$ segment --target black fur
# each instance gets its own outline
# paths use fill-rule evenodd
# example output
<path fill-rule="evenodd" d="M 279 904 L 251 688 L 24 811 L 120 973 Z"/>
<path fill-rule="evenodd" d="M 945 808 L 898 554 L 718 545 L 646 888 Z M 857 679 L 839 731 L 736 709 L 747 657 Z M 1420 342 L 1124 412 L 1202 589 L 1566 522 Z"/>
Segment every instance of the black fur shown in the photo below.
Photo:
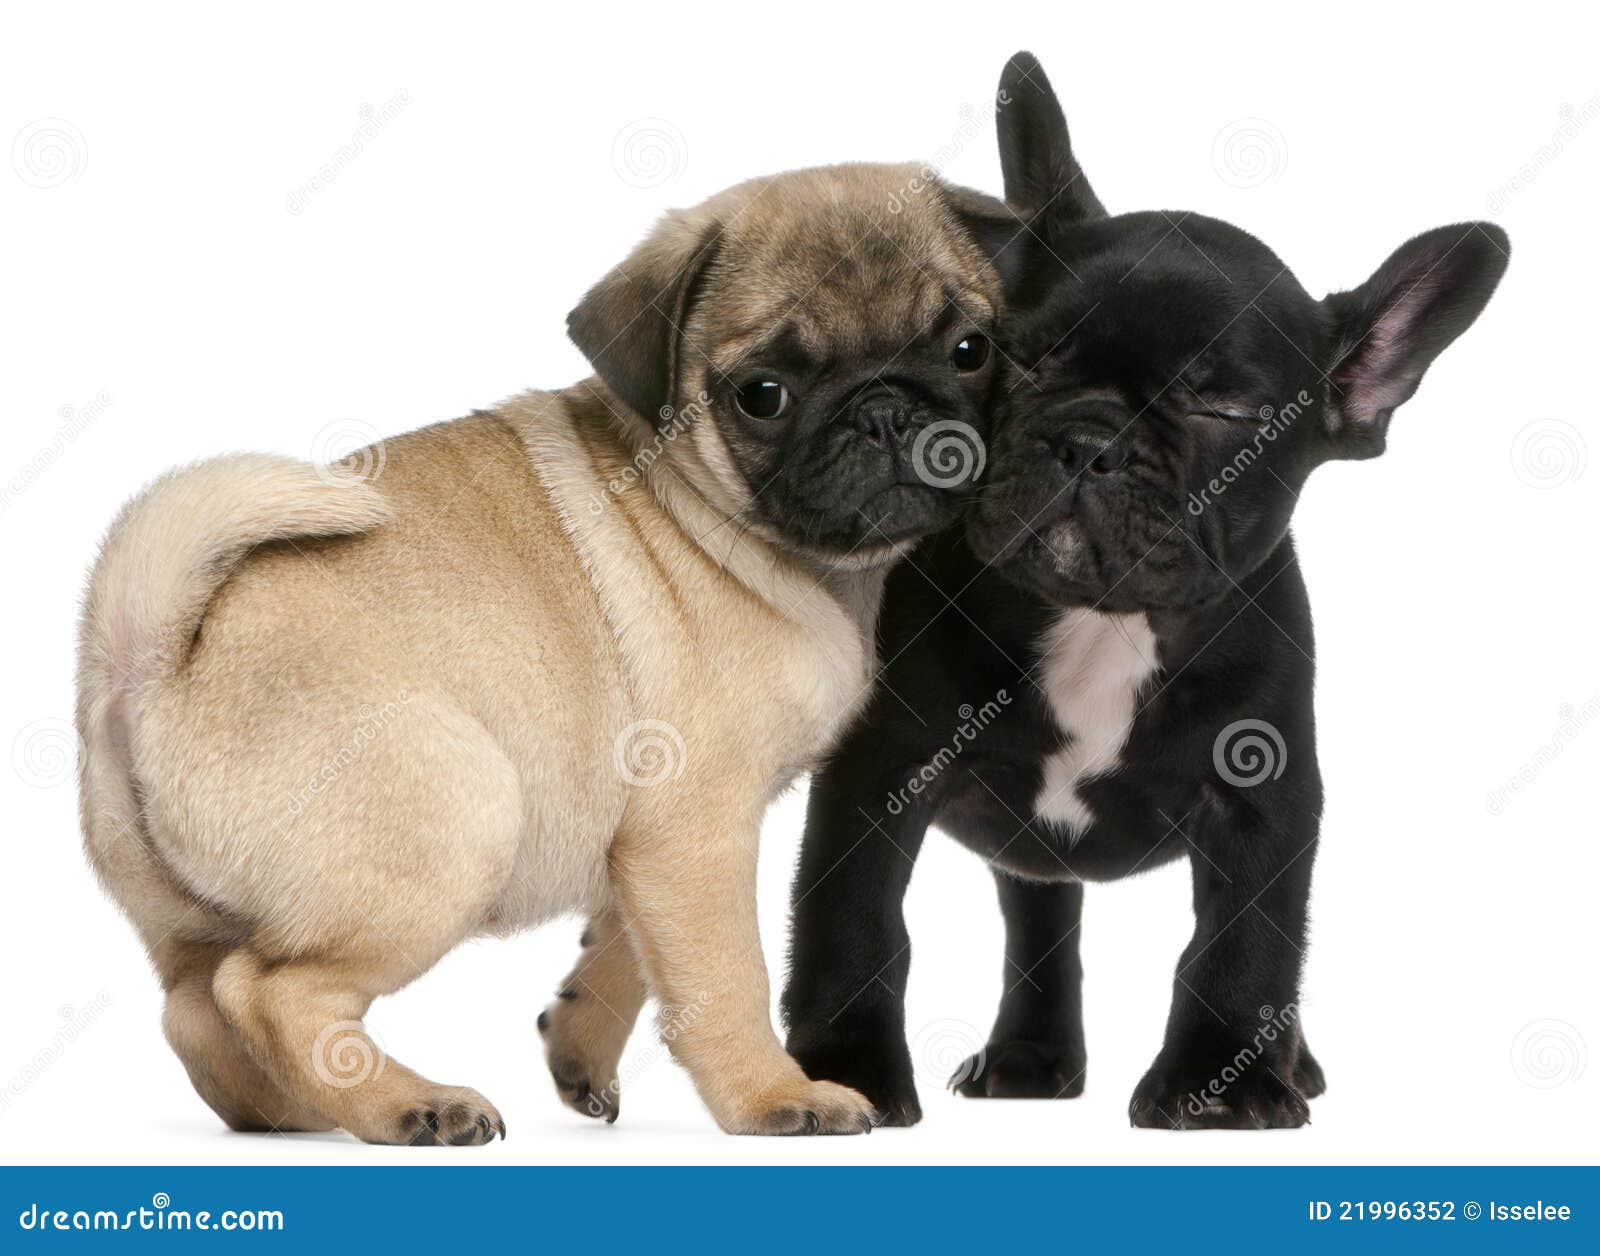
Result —
<path fill-rule="evenodd" d="M 1359 289 L 1315 301 L 1254 237 L 1216 220 L 1176 212 L 1105 217 L 1039 183 L 1045 172 L 1088 190 L 1069 151 L 1033 152 L 1033 143 L 1067 146 L 1065 124 L 1036 62 L 1017 60 L 1038 91 L 1010 105 L 1042 116 L 1001 116 L 1006 188 L 1034 214 L 1016 247 L 1024 253 L 1002 338 L 1007 364 L 998 382 L 986 483 L 965 527 L 926 541 L 890 576 L 879 625 L 880 682 L 867 709 L 812 786 L 803 854 L 794 885 L 791 975 L 782 1000 L 791 1050 L 809 1073 L 862 1088 L 892 1125 L 920 1119 L 902 1007 L 911 952 L 900 906 L 925 830 L 935 824 L 991 862 L 1006 923 L 1005 992 L 986 1050 L 956 1075 L 963 1095 L 1068 1097 L 1082 1091 L 1085 1069 L 1078 948 L 1083 882 L 1120 878 L 1186 856 L 1193 870 L 1196 930 L 1179 963 L 1165 1042 L 1129 1104 L 1133 1124 L 1163 1128 L 1296 1126 L 1324 1082 L 1301 1034 L 1296 1005 L 1322 796 L 1314 739 L 1312 618 L 1288 526 L 1299 490 L 1317 464 L 1379 452 L 1392 409 L 1412 394 L 1429 362 L 1479 314 L 1506 265 L 1507 239 L 1487 223 L 1442 228 L 1409 241 Z M 1079 785 L 1093 821 L 1074 835 L 1034 813 L 1047 759 L 1071 743 L 1040 688 L 1046 636 L 1071 611 L 1143 615 L 1154 637 L 1157 669 L 1139 692 L 1117 766 Z"/>

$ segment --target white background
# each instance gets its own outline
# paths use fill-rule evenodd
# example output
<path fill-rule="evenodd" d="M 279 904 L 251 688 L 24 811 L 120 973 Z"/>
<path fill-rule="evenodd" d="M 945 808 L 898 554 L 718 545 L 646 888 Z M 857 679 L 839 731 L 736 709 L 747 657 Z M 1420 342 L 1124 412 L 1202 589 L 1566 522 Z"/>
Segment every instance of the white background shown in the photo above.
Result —
<path fill-rule="evenodd" d="M 1327 9 L 1066 6 L 1003 5 L 645 7 L 624 17 L 595 6 L 264 8 L 254 20 L 199 6 L 155 18 L 117 6 L 8 9 L 0 73 L 0 387 L 5 676 L 0 728 L 5 904 L 0 916 L 0 1156 L 16 1161 L 391 1162 L 1557 1162 L 1593 1160 L 1600 1076 L 1595 893 L 1600 860 L 1593 787 L 1600 741 L 1595 564 L 1600 468 L 1585 468 L 1593 438 L 1600 87 L 1593 8 L 1520 4 L 1495 16 L 1385 4 Z M 565 312 L 661 212 L 758 173 L 843 159 L 932 160 L 956 181 L 999 190 L 989 103 L 1003 59 L 1020 46 L 1036 50 L 1061 93 L 1083 164 L 1111 209 L 1187 208 L 1231 219 L 1272 244 L 1313 293 L 1356 284 L 1408 235 L 1440 223 L 1490 216 L 1510 230 L 1515 258 L 1486 314 L 1397 416 L 1385 459 L 1323 469 L 1306 490 L 1296 528 L 1319 627 L 1319 739 L 1329 793 L 1302 1014 L 1331 1084 L 1302 1132 L 1175 1135 L 1128 1129 L 1125 1102 L 1161 1040 L 1172 968 L 1190 927 L 1186 867 L 1090 890 L 1085 921 L 1089 1089 L 1078 1101 L 978 1103 L 945 1094 L 941 1078 L 987 1031 L 1001 981 L 1000 920 L 980 861 L 931 836 L 908 899 L 915 955 L 908 1011 L 927 1115 L 921 1127 L 850 1140 L 738 1140 L 719 1135 L 675 1065 L 645 1064 L 608 1129 L 559 1106 L 543 1067 L 533 1020 L 573 958 L 577 923 L 462 949 L 371 1017 L 388 1049 L 433 1078 L 479 1087 L 507 1114 L 511 1140 L 480 1150 L 369 1149 L 343 1136 L 230 1136 L 196 1097 L 159 1035 L 159 991 L 132 933 L 97 889 L 81 855 L 71 774 L 71 665 L 76 598 L 96 541 L 121 500 L 170 464 L 243 447 L 318 457 L 587 373 L 562 331 Z M 792 791 L 766 824 L 760 905 L 775 987 L 804 792 Z M 323 189 L 290 201 L 363 125 L 363 106 L 389 118 Z"/>

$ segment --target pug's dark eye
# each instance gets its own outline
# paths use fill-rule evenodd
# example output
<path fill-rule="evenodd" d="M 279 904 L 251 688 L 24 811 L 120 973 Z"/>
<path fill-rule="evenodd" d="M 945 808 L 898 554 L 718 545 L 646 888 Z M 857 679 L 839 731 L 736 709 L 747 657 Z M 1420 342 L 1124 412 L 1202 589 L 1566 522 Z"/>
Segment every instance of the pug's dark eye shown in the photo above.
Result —
<path fill-rule="evenodd" d="M 987 360 L 989 353 L 989 340 L 979 333 L 970 333 L 957 343 L 952 353 L 952 361 L 957 370 L 965 372 L 975 371 L 981 368 Z"/>
<path fill-rule="evenodd" d="M 789 400 L 788 390 L 782 383 L 771 380 L 756 380 L 742 386 L 736 393 L 736 403 L 741 412 L 748 417 L 760 420 L 768 420 L 778 417 L 787 407 Z"/>

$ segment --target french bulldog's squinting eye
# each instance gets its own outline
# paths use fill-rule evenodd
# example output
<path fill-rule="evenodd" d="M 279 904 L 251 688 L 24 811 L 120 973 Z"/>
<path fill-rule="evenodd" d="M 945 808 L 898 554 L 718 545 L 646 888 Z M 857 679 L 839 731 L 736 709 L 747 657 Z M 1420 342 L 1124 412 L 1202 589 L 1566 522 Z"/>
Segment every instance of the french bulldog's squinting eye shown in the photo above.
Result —
<path fill-rule="evenodd" d="M 776 418 L 787 408 L 789 400 L 788 390 L 782 383 L 772 380 L 754 380 L 740 387 L 735 395 L 736 404 L 741 412 L 749 418 L 760 420 L 768 420 Z"/>
<path fill-rule="evenodd" d="M 971 372 L 980 369 L 988 359 L 990 346 L 987 337 L 975 332 L 966 335 L 956 344 L 952 352 L 952 362 L 958 371 Z"/>

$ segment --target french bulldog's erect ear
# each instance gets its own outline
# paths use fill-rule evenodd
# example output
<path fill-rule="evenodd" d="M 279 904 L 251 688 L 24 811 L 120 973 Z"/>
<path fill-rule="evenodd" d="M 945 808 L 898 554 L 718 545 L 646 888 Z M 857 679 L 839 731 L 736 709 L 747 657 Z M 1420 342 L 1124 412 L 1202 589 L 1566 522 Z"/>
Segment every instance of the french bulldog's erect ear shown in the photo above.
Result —
<path fill-rule="evenodd" d="M 996 98 L 997 127 L 1006 202 L 1030 216 L 1046 211 L 1055 221 L 1072 222 L 1105 216 L 1105 210 L 1075 158 L 1062 108 L 1036 56 L 1023 50 L 1010 58 L 1002 72 Z"/>
<path fill-rule="evenodd" d="M 1413 238 L 1394 252 L 1361 287 L 1331 295 L 1324 302 L 1337 324 L 1334 358 L 1327 371 L 1331 385 L 1325 419 L 1336 457 L 1367 458 L 1382 452 L 1392 410 L 1412 396 L 1431 362 L 1474 322 L 1487 303 L 1508 264 L 1510 247 L 1506 232 L 1492 223 L 1472 222 L 1438 228 Z"/>
<path fill-rule="evenodd" d="M 667 215 L 635 251 L 591 288 L 566 319 L 569 335 L 613 394 L 658 428 L 670 418 L 676 403 L 681 331 L 696 286 L 716 254 L 722 225 L 675 212 Z"/>
<path fill-rule="evenodd" d="M 1043 246 L 1039 220 L 1047 218 L 1050 223 L 1070 223 L 1105 216 L 1105 211 L 1073 155 L 1063 112 L 1037 59 L 1029 52 L 1018 52 L 1004 66 L 996 96 L 996 123 L 1001 157 L 1005 202 L 962 188 L 949 188 L 947 197 L 963 223 L 999 271 L 1009 292 L 1031 274 Z"/>

